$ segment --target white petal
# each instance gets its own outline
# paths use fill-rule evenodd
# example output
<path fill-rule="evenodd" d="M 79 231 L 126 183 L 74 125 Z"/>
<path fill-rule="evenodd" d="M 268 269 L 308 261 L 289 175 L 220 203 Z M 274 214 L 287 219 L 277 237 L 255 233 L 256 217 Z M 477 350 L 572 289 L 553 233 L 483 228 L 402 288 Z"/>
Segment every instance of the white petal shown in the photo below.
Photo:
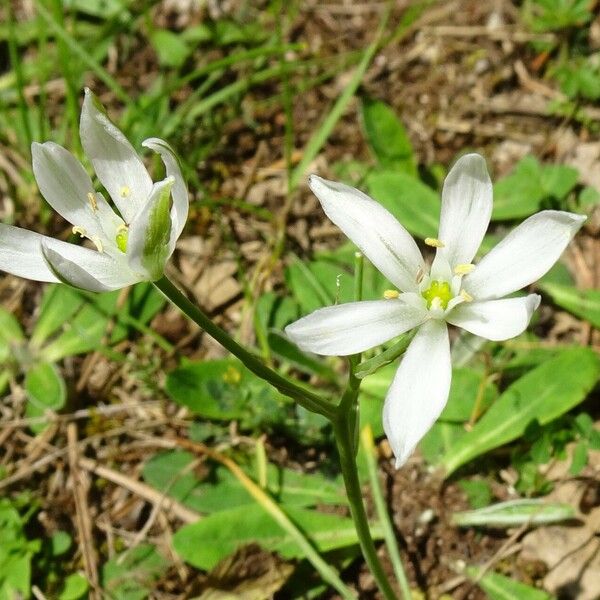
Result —
<path fill-rule="evenodd" d="M 127 269 L 123 269 L 125 261 L 117 262 L 107 255 L 87 248 L 71 244 L 30 231 L 0 223 L 0 270 L 25 278 L 45 282 L 57 282 L 70 278 L 67 265 L 73 265 L 89 274 L 102 285 L 102 289 L 116 289 L 134 283 L 136 279 Z M 87 289 L 98 290 L 90 279 L 90 286 L 82 285 L 82 274 L 78 272 L 72 284 Z M 51 267 L 46 258 L 50 257 Z M 68 271 L 63 273 L 65 267 Z M 43 248 L 46 254 L 45 258 Z"/>
<path fill-rule="evenodd" d="M 447 325 L 443 321 L 431 320 L 422 325 L 406 351 L 386 397 L 383 412 L 383 423 L 384 429 L 396 458 L 396 469 L 405 463 L 417 444 L 438 418 L 448 399 L 451 380 L 451 364 Z"/>
<path fill-rule="evenodd" d="M 75 287 L 95 292 L 103 292 L 123 288 L 140 280 L 126 266 L 124 261 L 117 262 L 106 254 L 81 247 L 76 247 L 79 251 L 76 255 L 66 256 L 62 248 L 54 249 L 43 241 L 42 246 L 42 254 L 48 265 L 59 281 Z"/>
<path fill-rule="evenodd" d="M 80 137 L 85 152 L 93 165 L 99 180 L 106 189 L 115 203 L 125 221 L 129 224 L 144 204 L 152 188 L 152 181 L 139 156 L 120 130 L 109 120 L 102 107 L 89 89 L 86 88 L 80 123 Z"/>
<path fill-rule="evenodd" d="M 324 355 L 343 356 L 354 354 L 378 345 L 422 323 L 427 317 L 427 312 L 424 306 L 402 300 L 402 294 L 398 299 L 355 302 L 320 309 L 286 327 L 285 331 L 288 337 L 304 350 Z"/>
<path fill-rule="evenodd" d="M 174 184 L 173 176 L 155 184 L 146 202 L 131 224 L 129 231 L 127 247 L 127 258 L 130 268 L 141 275 L 144 279 L 155 280 L 161 277 L 164 271 L 164 266 L 170 255 L 169 241 L 171 236 L 170 199 L 171 190 Z"/>
<path fill-rule="evenodd" d="M 512 338 L 522 333 L 527 327 L 534 311 L 538 308 L 541 298 L 538 294 L 532 294 L 525 297 L 513 298 L 467 303 L 462 303 L 449 313 L 446 319 L 449 323 L 465 329 L 471 333 L 489 340 L 500 341 Z"/>
<path fill-rule="evenodd" d="M 530 217 L 512 231 L 477 264 L 473 272 L 463 278 L 463 287 L 474 299 L 479 300 L 498 298 L 523 288 L 542 277 L 554 264 L 585 220 L 585 216 L 561 211 L 547 210 L 538 213 Z"/>
<path fill-rule="evenodd" d="M 326 214 L 354 243 L 385 277 L 402 291 L 418 292 L 418 287 L 416 281 L 418 272 L 424 268 L 422 256 L 414 240 L 401 224 L 381 205 L 358 190 L 344 184 L 328 181 L 312 174 L 309 179 L 309 185 L 320 201 Z"/>
<path fill-rule="evenodd" d="M 488 227 L 492 211 L 492 200 L 493 196 L 492 185 L 486 166 L 485 160 L 478 154 L 467 154 L 459 159 L 450 171 L 445 180 L 442 193 L 442 203 L 438 238 L 444 243 L 443 251 L 452 267 L 461 264 L 467 264 L 471 262 L 477 251 Z"/>
<path fill-rule="evenodd" d="M 80 227 L 85 231 L 88 238 L 98 237 L 105 246 L 115 247 L 115 232 L 123 222 L 115 213 L 103 197 L 95 192 L 90 178 L 80 162 L 69 152 L 59 145 L 52 142 L 40 143 L 32 143 L 33 171 L 41 193 L 52 207 L 64 218 L 73 225 Z M 93 205 L 89 196 L 93 194 Z"/>
<path fill-rule="evenodd" d="M 187 187 L 181 171 L 179 160 L 177 156 L 168 143 L 158 138 L 151 138 L 144 141 L 142 145 L 151 149 L 160 154 L 166 169 L 166 175 L 174 178 L 174 183 L 172 191 L 173 205 L 171 210 L 172 228 L 172 233 L 170 243 L 171 251 L 180 235 L 187 219 L 189 207 L 189 199 Z"/>

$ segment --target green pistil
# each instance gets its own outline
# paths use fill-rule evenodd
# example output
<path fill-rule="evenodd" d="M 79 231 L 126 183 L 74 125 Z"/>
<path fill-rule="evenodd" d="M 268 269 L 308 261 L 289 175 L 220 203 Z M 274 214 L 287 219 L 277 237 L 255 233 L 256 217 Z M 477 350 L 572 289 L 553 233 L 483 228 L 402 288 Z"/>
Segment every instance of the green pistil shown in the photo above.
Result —
<path fill-rule="evenodd" d="M 116 236 L 116 243 L 118 248 L 121 252 L 126 253 L 128 237 L 128 230 L 125 228 L 121 228 L 118 232 Z"/>
<path fill-rule="evenodd" d="M 432 281 L 429 288 L 422 293 L 423 298 L 425 298 L 427 302 L 427 308 L 431 308 L 435 298 L 439 299 L 440 307 L 445 310 L 447 308 L 448 304 L 452 297 L 450 286 L 447 282 L 441 281 Z"/>

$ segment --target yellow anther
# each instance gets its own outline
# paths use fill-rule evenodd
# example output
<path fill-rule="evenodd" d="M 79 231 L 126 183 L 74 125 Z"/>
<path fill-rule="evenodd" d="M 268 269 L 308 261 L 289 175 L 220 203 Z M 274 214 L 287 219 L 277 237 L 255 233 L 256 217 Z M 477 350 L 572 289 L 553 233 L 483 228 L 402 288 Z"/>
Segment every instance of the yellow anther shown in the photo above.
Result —
<path fill-rule="evenodd" d="M 88 192 L 87 197 L 91 207 L 92 211 L 95 212 L 99 209 L 98 208 L 96 197 L 94 193 L 90 192 Z"/>
<path fill-rule="evenodd" d="M 82 237 L 86 237 L 86 230 L 83 228 L 79 226 L 73 226 L 72 230 L 73 234 L 78 234 Z"/>
<path fill-rule="evenodd" d="M 91 238 L 91 240 L 97 248 L 98 252 L 102 253 L 103 251 L 103 245 L 100 239 L 96 236 L 95 236 Z"/>
<path fill-rule="evenodd" d="M 464 289 L 460 291 L 460 295 L 466 303 L 467 302 L 471 302 L 473 301 L 473 297 L 467 292 Z"/>
<path fill-rule="evenodd" d="M 458 264 L 454 269 L 454 273 L 457 275 L 465 275 L 470 273 L 474 270 L 475 266 L 474 264 Z"/>
<path fill-rule="evenodd" d="M 443 242 L 436 238 L 426 238 L 424 241 L 426 245 L 437 248 L 442 248 L 446 245 Z"/>
<path fill-rule="evenodd" d="M 120 190 L 120 196 L 123 198 L 130 196 L 131 192 L 130 188 L 127 186 L 122 186 Z"/>
<path fill-rule="evenodd" d="M 384 298 L 389 300 L 398 298 L 400 294 L 399 291 L 393 289 L 389 289 L 384 291 L 383 296 Z"/>

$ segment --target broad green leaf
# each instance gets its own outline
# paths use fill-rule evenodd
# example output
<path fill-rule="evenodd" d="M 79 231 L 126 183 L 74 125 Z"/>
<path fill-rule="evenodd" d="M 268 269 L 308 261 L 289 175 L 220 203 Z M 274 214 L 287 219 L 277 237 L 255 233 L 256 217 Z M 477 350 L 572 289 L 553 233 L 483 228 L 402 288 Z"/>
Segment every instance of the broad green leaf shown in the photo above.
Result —
<path fill-rule="evenodd" d="M 275 391 L 270 385 L 256 377 L 235 358 L 191 363 L 176 369 L 167 376 L 165 389 L 170 398 L 181 405 L 186 406 L 195 413 L 209 419 L 224 420 L 240 419 L 247 423 L 276 422 L 282 418 L 282 408 L 289 405 L 288 401 Z"/>
<path fill-rule="evenodd" d="M 440 463 L 448 476 L 462 465 L 488 451 L 510 442 L 522 436 L 527 426 L 534 420 L 543 425 L 565 413 L 582 401 L 597 382 L 599 371 L 599 359 L 593 351 L 587 348 L 571 348 L 529 372 L 512 384 L 498 399 L 469 433 L 463 436 L 447 450 Z"/>
<path fill-rule="evenodd" d="M 529 216 L 538 210 L 542 201 L 547 198 L 562 200 L 576 185 L 578 178 L 578 170 L 562 165 L 541 165 L 534 156 L 526 156 L 518 162 L 513 171 L 507 176 L 497 181 L 494 187 L 494 200 L 492 220 L 504 220 L 521 218 Z"/>
<path fill-rule="evenodd" d="M 44 416 L 47 411 L 57 411 L 64 407 L 66 399 L 66 386 L 62 377 L 59 373 L 55 365 L 51 363 L 43 362 L 35 365 L 28 370 L 25 377 L 25 388 L 28 399 L 25 413 L 27 417 L 31 418 Z M 31 429 L 37 434 L 47 427 L 45 423 L 41 422 L 30 425 Z"/>
<path fill-rule="evenodd" d="M 515 219 L 526 217 L 536 212 L 543 197 L 543 190 L 540 185 L 539 177 L 540 173 L 540 164 L 534 156 L 527 156 L 519 161 L 511 173 L 505 177 L 498 180 L 494 185 L 494 197 L 492 219 L 499 220 Z"/>
<path fill-rule="evenodd" d="M 77 290 L 71 287 L 60 284 L 47 286 L 44 292 L 40 308 L 40 312 L 32 333 L 31 342 L 32 346 L 39 346 L 53 334 L 63 325 L 69 322 L 72 317 L 83 304 L 85 300 Z"/>
<path fill-rule="evenodd" d="M 63 583 L 62 588 L 58 596 L 58 600 L 78 600 L 86 595 L 88 591 L 88 580 L 81 574 L 75 573 L 67 576 Z"/>
<path fill-rule="evenodd" d="M 476 526 L 494 527 L 503 528 L 516 527 L 524 525 L 539 525 L 555 523 L 574 518 L 576 514 L 575 508 L 569 504 L 548 502 L 542 499 L 518 499 L 498 503 L 473 510 L 454 513 L 451 519 L 452 524 L 463 527 Z"/>
<path fill-rule="evenodd" d="M 149 39 L 157 54 L 160 65 L 164 67 L 173 67 L 177 68 L 183 65 L 185 61 L 190 54 L 191 50 L 190 48 L 180 35 L 168 30 L 159 29 L 152 32 Z"/>
<path fill-rule="evenodd" d="M 362 123 L 367 142 L 376 159 L 382 168 L 394 171 L 403 172 L 413 176 L 417 176 L 417 167 L 412 144 L 404 126 L 391 107 L 381 101 L 365 98 L 361 104 L 361 111 Z"/>
<path fill-rule="evenodd" d="M 407 174 L 389 171 L 378 171 L 370 174 L 367 178 L 367 184 L 370 195 L 381 204 L 412 234 L 422 239 L 437 236 L 440 210 L 440 201 L 437 193 L 418 179 Z"/>
<path fill-rule="evenodd" d="M 217 467 L 206 480 L 200 480 L 191 468 L 195 460 L 192 454 L 182 451 L 172 451 L 156 455 L 145 464 L 143 471 L 144 479 L 155 488 L 199 512 L 210 513 L 256 502 L 238 480 L 224 467 Z M 340 481 L 327 478 L 319 473 L 307 474 L 269 464 L 267 468 L 267 490 L 277 501 L 296 506 L 313 506 L 319 504 L 342 504 L 346 501 L 342 492 L 343 486 Z M 245 469 L 250 477 L 256 477 L 251 470 Z"/>
<path fill-rule="evenodd" d="M 115 556 L 102 567 L 101 579 L 103 588 L 112 600 L 143 600 L 149 597 L 150 593 L 154 588 L 154 582 L 161 577 L 168 567 L 168 563 L 162 555 L 158 553 L 155 547 L 149 544 L 141 544 L 121 555 Z"/>
<path fill-rule="evenodd" d="M 547 293 L 557 305 L 563 308 L 577 316 L 588 321 L 596 328 L 600 328 L 600 290 L 596 289 L 586 290 L 578 290 L 571 286 L 551 283 L 545 283 L 541 282 L 539 285 L 543 292 Z"/>
<path fill-rule="evenodd" d="M 467 576 L 477 583 L 486 593 L 490 600 L 552 600 L 552 596 L 544 591 L 527 585 L 515 580 L 495 572 L 487 572 L 479 579 L 480 568 L 474 567 L 467 567 L 466 572 Z"/>
<path fill-rule="evenodd" d="M 178 530 L 173 538 L 174 548 L 182 559 L 198 568 L 210 570 L 222 559 L 243 545 L 251 543 L 257 543 L 267 550 L 277 552 L 286 559 L 303 558 L 303 553 L 291 536 L 281 528 L 261 506 L 255 503 L 214 513 L 193 524 L 187 525 Z M 305 534 L 320 553 L 357 544 L 358 540 L 352 519 L 301 508 L 283 505 L 283 509 L 289 517 Z M 376 525 L 371 527 L 371 533 L 375 540 L 382 537 L 381 528 Z"/>
<path fill-rule="evenodd" d="M 24 341 L 24 337 L 22 329 L 18 321 L 13 314 L 0 307 L 0 363 L 4 362 L 13 356 L 13 346 L 16 344 L 20 344 Z"/>

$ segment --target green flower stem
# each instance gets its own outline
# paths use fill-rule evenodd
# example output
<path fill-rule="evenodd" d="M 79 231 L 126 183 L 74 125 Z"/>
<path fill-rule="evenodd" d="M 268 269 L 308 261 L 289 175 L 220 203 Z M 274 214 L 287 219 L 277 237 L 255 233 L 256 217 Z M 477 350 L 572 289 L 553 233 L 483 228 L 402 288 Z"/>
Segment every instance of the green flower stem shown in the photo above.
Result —
<path fill-rule="evenodd" d="M 377 555 L 375 546 L 370 531 L 369 523 L 364 506 L 356 462 L 356 455 L 354 443 L 354 428 L 341 410 L 332 422 L 339 455 L 339 459 L 351 513 L 357 533 L 364 558 L 385 600 L 396 600 L 396 595 L 393 591 L 387 578 Z"/>
<path fill-rule="evenodd" d="M 322 415 L 331 420 L 335 418 L 337 411 L 335 406 L 323 398 L 298 384 L 289 380 L 264 364 L 259 358 L 236 342 L 231 336 L 217 325 L 197 306 L 188 299 L 167 277 L 163 276 L 162 278 L 154 282 L 154 286 L 160 291 L 187 316 L 237 358 L 251 371 L 256 375 L 272 385 L 283 394 L 291 398 L 308 410 Z"/>

